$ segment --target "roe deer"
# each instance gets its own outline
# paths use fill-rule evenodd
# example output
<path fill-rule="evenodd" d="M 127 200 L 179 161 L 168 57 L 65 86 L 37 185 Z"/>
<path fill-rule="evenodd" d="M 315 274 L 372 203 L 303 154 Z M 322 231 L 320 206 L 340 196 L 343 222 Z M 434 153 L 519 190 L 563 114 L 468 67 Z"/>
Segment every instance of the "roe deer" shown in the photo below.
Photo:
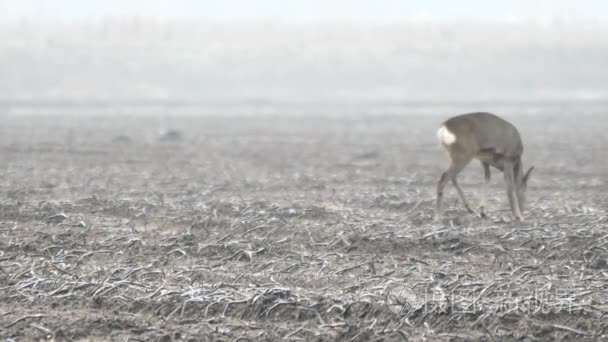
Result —
<path fill-rule="evenodd" d="M 447 150 L 450 160 L 449 168 L 441 175 L 437 185 L 437 197 L 435 219 L 439 220 L 441 216 L 443 191 L 447 182 L 451 180 L 467 210 L 473 213 L 456 179 L 459 172 L 474 158 L 480 160 L 484 171 L 484 181 L 481 194 L 480 213 L 482 217 L 486 217 L 486 197 L 487 187 L 490 180 L 490 165 L 504 173 L 508 198 L 513 216 L 517 220 L 523 221 L 522 212 L 525 202 L 525 193 L 530 174 L 534 167 L 531 167 L 524 175 L 522 160 L 523 146 L 519 132 L 512 124 L 493 114 L 479 112 L 459 115 L 451 118 L 444 122 L 437 132 L 437 136 L 441 145 Z"/>

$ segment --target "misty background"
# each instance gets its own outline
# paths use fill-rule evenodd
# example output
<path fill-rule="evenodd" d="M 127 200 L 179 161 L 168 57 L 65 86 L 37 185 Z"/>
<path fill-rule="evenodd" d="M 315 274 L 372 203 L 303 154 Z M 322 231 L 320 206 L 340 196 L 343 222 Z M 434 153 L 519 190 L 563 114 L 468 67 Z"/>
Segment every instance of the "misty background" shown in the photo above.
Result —
<path fill-rule="evenodd" d="M 608 101 L 608 3 L 604 1 L 424 1 L 281 1 L 277 0 L 241 1 L 78 1 L 72 0 L 44 1 L 5 1 L 0 1 L 0 99 L 5 103 L 37 101 L 158 101 L 227 103 L 245 101 L 341 102 L 390 101 Z"/>

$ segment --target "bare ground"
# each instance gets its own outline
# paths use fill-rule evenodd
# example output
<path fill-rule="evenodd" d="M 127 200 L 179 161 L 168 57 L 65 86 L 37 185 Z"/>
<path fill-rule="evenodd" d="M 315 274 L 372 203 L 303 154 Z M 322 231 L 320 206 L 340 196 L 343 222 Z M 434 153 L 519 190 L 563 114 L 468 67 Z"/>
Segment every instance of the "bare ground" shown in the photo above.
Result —
<path fill-rule="evenodd" d="M 447 215 L 442 223 L 431 222 L 435 183 L 447 161 L 435 142 L 435 130 L 445 116 L 381 115 L 366 117 L 218 117 L 6 116 L 0 129 L 1 168 L 0 209 L 0 336 L 20 340 L 201 340 L 228 341 L 266 340 L 365 341 L 438 340 L 454 341 L 493 340 L 604 339 L 608 333 L 608 209 L 606 117 L 580 114 L 570 115 L 509 116 L 522 130 L 526 146 L 525 163 L 536 166 L 529 190 L 529 207 L 524 224 L 510 222 L 501 174 L 494 173 L 488 220 L 465 213 L 451 187 L 447 194 Z M 461 184 L 474 204 L 481 184 L 481 166 L 472 163 L 461 176 Z M 168 128 L 176 131 L 159 137 L 159 130 Z"/>

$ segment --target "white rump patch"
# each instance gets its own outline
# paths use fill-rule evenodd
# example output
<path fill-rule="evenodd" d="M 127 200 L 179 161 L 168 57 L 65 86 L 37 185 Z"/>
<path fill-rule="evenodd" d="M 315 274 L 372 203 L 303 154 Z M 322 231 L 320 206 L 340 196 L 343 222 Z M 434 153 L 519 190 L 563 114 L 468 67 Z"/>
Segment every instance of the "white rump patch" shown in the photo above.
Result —
<path fill-rule="evenodd" d="M 448 146 L 456 142 L 456 136 L 451 132 L 448 129 L 445 125 L 442 125 L 439 129 L 437 133 L 437 136 L 440 143 L 444 145 Z"/>

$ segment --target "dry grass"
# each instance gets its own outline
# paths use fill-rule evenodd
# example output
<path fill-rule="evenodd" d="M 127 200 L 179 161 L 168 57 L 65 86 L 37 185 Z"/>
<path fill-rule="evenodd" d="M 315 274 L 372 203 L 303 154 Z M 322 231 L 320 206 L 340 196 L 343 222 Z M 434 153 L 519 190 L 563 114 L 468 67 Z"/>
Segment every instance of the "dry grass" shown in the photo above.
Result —
<path fill-rule="evenodd" d="M 90 338 L 121 340 L 304 340 L 343 341 L 570 339 L 605 339 L 608 289 L 608 243 L 605 168 L 580 151 L 608 143 L 598 124 L 583 128 L 587 134 L 577 139 L 555 116 L 551 129 L 539 135 L 537 126 L 550 118 L 543 116 L 517 119 L 527 140 L 528 157 L 537 167 L 530 194 L 530 208 L 524 225 L 510 222 L 500 175 L 494 174 L 489 220 L 465 214 L 450 189 L 447 196 L 450 209 L 443 223 L 431 222 L 434 184 L 445 162 L 433 138 L 440 117 L 388 116 L 376 121 L 370 119 L 238 118 L 66 118 L 54 124 L 50 119 L 14 117 L 1 129 L 2 169 L 0 214 L 0 335 L 8 338 L 74 340 Z M 475 164 L 463 174 L 463 188 L 474 200 L 482 177 Z M 180 133 L 180 139 L 158 139 L 158 132 L 167 127 Z M 545 147 L 560 135 L 558 154 Z"/>

